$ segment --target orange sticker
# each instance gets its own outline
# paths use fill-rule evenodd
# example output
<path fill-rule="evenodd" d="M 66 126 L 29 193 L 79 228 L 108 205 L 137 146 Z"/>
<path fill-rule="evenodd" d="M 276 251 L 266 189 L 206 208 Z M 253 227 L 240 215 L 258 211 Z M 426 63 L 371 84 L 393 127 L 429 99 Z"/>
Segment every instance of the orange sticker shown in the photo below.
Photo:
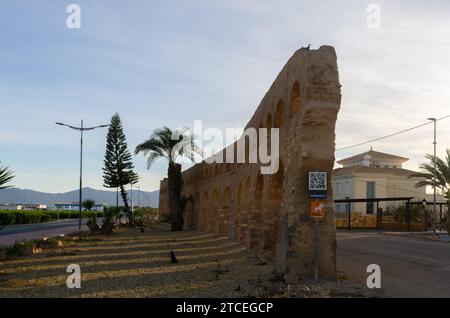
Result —
<path fill-rule="evenodd" d="M 312 200 L 310 204 L 310 217 L 314 219 L 325 219 L 326 213 L 326 209 L 324 201 L 318 200 Z"/>

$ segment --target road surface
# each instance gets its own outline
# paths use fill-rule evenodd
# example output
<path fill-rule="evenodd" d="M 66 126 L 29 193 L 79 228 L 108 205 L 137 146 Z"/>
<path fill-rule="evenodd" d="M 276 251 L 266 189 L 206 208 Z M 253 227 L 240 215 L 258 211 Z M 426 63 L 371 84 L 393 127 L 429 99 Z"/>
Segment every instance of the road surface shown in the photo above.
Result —
<path fill-rule="evenodd" d="M 18 241 L 33 239 L 39 239 L 43 236 L 56 236 L 60 234 L 66 234 L 73 233 L 78 231 L 78 219 L 65 219 L 67 220 L 62 220 L 44 223 L 33 224 L 15 225 L 7 226 L 0 231 L 0 246 L 4 246 L 11 245 Z M 87 230 L 88 228 L 85 224 L 88 219 L 82 219 L 82 230 Z"/>
<path fill-rule="evenodd" d="M 371 233 L 354 233 L 338 232 L 338 246 L 337 255 L 338 271 L 345 273 L 351 277 L 357 283 L 366 286 L 366 280 L 369 274 L 365 272 L 369 264 L 378 264 L 381 268 L 381 291 L 380 296 L 393 297 L 450 297 L 450 242 L 433 241 L 425 237 L 413 237 L 402 235 L 394 235 Z"/>

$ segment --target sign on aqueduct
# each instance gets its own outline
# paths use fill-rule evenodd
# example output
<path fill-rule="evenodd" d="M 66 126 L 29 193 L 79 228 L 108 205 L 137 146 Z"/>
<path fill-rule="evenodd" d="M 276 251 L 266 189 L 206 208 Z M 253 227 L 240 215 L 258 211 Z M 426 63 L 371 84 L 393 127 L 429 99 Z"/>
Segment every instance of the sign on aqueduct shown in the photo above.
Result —
<path fill-rule="evenodd" d="M 312 276 L 314 271 L 314 220 L 309 216 L 310 202 L 308 195 L 308 173 L 312 171 L 328 172 L 327 184 L 328 192 L 325 201 L 326 215 L 320 226 L 320 260 L 319 264 L 320 276 L 326 278 L 336 278 L 336 238 L 331 186 L 331 179 L 334 162 L 335 138 L 335 124 L 340 106 L 341 95 L 335 50 L 329 46 L 323 46 L 316 50 L 300 49 L 291 57 L 266 94 L 245 128 L 279 128 L 279 168 L 276 174 L 261 174 L 260 163 L 210 163 L 202 162 L 183 172 L 184 186 L 183 194 L 194 198 L 185 209 L 185 226 L 190 229 L 196 229 L 213 232 L 234 239 L 262 259 L 273 262 L 275 270 L 278 274 L 291 273 L 302 276 Z M 169 214 L 168 205 L 167 180 L 161 180 L 159 206 L 161 215 Z M 229 147 L 238 146 L 236 142 Z"/>

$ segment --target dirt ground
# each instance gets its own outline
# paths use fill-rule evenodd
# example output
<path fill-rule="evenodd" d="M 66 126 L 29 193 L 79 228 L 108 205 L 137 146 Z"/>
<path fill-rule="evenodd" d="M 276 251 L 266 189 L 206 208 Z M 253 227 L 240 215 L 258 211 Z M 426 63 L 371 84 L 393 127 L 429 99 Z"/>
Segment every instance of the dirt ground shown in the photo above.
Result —
<path fill-rule="evenodd" d="M 259 260 L 232 241 L 214 234 L 193 231 L 177 232 L 170 232 L 167 224 L 156 224 L 151 228 L 145 228 L 145 232 L 141 233 L 140 229 L 120 229 L 110 236 L 94 235 L 77 241 L 72 238 L 64 238 L 64 247 L 43 249 L 42 253 L 9 259 L 1 254 L 0 267 L 0 297 L 361 297 L 372 296 L 356 288 L 346 279 L 341 279 L 336 282 L 322 282 L 300 281 L 300 284 L 289 285 L 273 279 L 271 266 Z M 69 289 L 65 283 L 69 275 L 66 271 L 69 264 L 78 264 L 81 269 L 81 289 Z M 170 253 L 173 249 L 179 263 L 171 264 Z"/>

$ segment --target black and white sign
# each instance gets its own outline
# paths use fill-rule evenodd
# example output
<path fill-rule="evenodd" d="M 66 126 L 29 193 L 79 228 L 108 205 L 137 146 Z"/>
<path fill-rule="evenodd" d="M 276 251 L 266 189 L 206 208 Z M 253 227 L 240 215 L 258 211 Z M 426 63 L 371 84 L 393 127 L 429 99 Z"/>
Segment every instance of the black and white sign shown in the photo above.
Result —
<path fill-rule="evenodd" d="M 322 199 L 327 198 L 327 173 L 325 172 L 309 172 L 309 180 L 308 193 L 310 198 L 318 199 Z"/>

